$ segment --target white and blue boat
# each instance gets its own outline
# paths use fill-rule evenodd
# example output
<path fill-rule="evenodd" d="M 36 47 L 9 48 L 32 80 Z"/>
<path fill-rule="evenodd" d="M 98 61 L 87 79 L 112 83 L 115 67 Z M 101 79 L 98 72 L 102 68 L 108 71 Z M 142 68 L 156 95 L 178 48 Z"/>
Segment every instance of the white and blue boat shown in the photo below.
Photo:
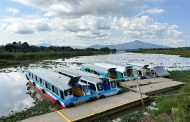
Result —
<path fill-rule="evenodd" d="M 94 63 L 94 65 L 107 68 L 115 68 L 117 73 L 117 79 L 122 80 L 140 79 L 140 77 L 139 77 L 136 69 L 131 65 L 127 65 L 125 66 L 112 64 L 106 63 Z"/>
<path fill-rule="evenodd" d="M 99 76 L 95 75 L 92 74 L 87 72 L 83 72 L 83 71 L 71 68 L 61 68 L 57 69 L 57 73 L 58 71 L 59 73 L 72 78 L 73 77 L 80 76 L 80 82 L 87 84 L 90 86 L 91 92 L 97 96 L 97 98 L 102 98 L 110 96 L 121 93 L 121 89 L 119 88 L 118 88 L 116 80 L 112 79 L 112 80 L 108 78 L 100 78 Z"/>
<path fill-rule="evenodd" d="M 88 85 L 83 83 L 78 83 L 80 77 L 75 77 L 71 78 L 57 73 L 49 70 L 38 68 L 36 69 L 29 69 L 26 75 L 27 78 L 32 85 L 40 92 L 49 100 L 54 103 L 57 103 L 62 109 L 68 107 L 72 106 L 85 102 L 94 98 L 94 95 L 91 94 Z M 76 90 L 75 87 L 78 89 L 78 96 L 77 93 L 76 95 L 74 90 Z"/>
<path fill-rule="evenodd" d="M 98 75 L 103 78 L 110 78 L 118 80 L 120 79 L 117 79 L 117 73 L 116 68 L 109 68 L 97 66 L 93 64 L 82 64 L 81 66 L 81 70 L 85 72 L 87 72 Z"/>
<path fill-rule="evenodd" d="M 155 70 L 152 68 L 150 68 L 150 66 L 146 64 L 136 63 L 130 63 L 127 65 L 132 65 L 136 68 L 134 69 L 137 69 L 139 77 L 141 77 L 143 79 L 157 77 Z"/>

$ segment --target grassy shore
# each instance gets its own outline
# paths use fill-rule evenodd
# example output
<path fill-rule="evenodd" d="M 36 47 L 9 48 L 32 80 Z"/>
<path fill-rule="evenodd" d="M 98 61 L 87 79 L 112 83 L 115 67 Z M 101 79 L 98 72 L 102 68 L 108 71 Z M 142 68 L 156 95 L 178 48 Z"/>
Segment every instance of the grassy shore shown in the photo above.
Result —
<path fill-rule="evenodd" d="M 181 50 L 183 49 L 141 49 L 139 50 L 130 51 L 128 52 L 141 53 L 147 53 L 156 54 L 160 54 L 175 55 L 180 55 L 182 57 L 190 57 L 190 50 L 186 49 Z"/>
<path fill-rule="evenodd" d="M 54 111 L 53 105 L 49 102 L 45 101 L 41 101 L 43 102 L 39 102 L 35 104 L 35 106 L 28 108 L 27 109 L 20 112 L 18 112 L 12 113 L 7 116 L 4 116 L 0 117 L 0 122 L 14 122 L 23 120 L 31 117 L 40 115 L 48 113 Z"/>
<path fill-rule="evenodd" d="M 178 122 L 188 122 L 190 119 L 190 71 L 172 71 L 170 72 L 171 76 L 171 80 L 172 79 L 186 83 L 184 87 L 180 89 L 164 93 L 158 94 L 154 96 L 151 97 L 150 102 L 155 102 L 157 103 L 156 107 L 159 109 L 151 111 L 147 109 L 143 109 L 131 111 L 127 110 L 115 115 L 110 115 L 94 121 L 95 122 L 113 122 L 114 119 L 114 121 L 125 122 L 171 122 L 175 121 Z M 145 112 L 147 112 L 151 115 L 147 115 L 149 116 L 142 114 Z"/>
<path fill-rule="evenodd" d="M 0 53 L 0 68 L 4 68 L 12 66 L 16 66 L 20 65 L 23 66 L 27 66 L 28 64 L 43 60 L 48 59 L 64 58 L 68 58 L 76 56 L 86 56 L 98 54 L 107 54 L 111 52 L 97 51 L 49 51 L 47 52 L 25 52 L 27 53 L 21 52 L 4 53 Z"/>

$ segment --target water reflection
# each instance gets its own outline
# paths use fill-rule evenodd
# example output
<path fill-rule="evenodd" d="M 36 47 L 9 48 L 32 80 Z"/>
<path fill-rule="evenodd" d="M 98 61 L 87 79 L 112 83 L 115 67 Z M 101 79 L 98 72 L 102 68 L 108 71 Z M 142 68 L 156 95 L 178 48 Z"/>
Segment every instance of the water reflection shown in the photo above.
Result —
<path fill-rule="evenodd" d="M 28 107 L 32 106 L 34 101 L 30 96 L 26 94 L 26 87 L 25 85 L 27 81 L 25 77 L 24 73 L 20 72 L 12 72 L 10 73 L 0 73 L 0 98 L 1 96 L 0 103 L 0 116 L 6 115 L 10 113 L 12 112 L 10 111 L 20 111 L 27 107 Z"/>

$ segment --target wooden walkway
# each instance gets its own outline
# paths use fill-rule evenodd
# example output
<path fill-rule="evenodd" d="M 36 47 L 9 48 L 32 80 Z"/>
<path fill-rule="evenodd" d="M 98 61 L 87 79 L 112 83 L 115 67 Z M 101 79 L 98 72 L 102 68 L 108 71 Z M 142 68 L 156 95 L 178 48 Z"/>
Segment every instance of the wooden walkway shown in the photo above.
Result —
<path fill-rule="evenodd" d="M 184 85 L 184 83 L 176 81 L 171 80 L 173 79 L 163 78 L 150 78 L 152 79 L 147 79 L 132 81 L 125 82 L 121 82 L 121 86 L 128 88 L 132 91 L 137 92 L 138 92 L 137 85 L 136 83 L 137 81 L 140 86 L 141 91 L 143 94 L 150 95 L 156 94 L 162 92 L 171 90 L 176 89 Z"/>
<path fill-rule="evenodd" d="M 22 121 L 23 122 L 36 122 L 34 121 L 43 122 L 53 122 L 51 121 L 60 122 L 71 122 L 88 120 L 92 120 L 96 118 L 96 119 L 119 111 L 142 104 L 141 101 L 140 96 L 138 93 L 132 92 L 128 92 L 126 93 L 125 93 L 106 98 L 83 104 L 70 108 L 61 110 L 56 112 L 54 112 L 39 116 L 30 118 Z M 148 100 L 148 96 L 144 95 L 143 94 L 143 98 L 146 102 Z"/>

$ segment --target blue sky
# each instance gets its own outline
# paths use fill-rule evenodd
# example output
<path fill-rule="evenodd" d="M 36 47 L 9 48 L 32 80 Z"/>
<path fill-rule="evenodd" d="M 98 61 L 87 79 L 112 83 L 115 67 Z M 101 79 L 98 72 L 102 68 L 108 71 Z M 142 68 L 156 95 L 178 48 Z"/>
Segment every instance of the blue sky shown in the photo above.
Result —
<path fill-rule="evenodd" d="M 146 42 L 174 47 L 183 46 L 190 46 L 189 38 L 190 39 L 189 23 L 190 15 L 189 13 L 188 15 L 190 2 L 189 0 L 69 0 L 71 1 L 65 0 L 60 1 L 58 0 L 0 0 L 0 44 L 6 44 L 15 41 L 20 41 L 22 42 L 26 41 L 31 44 L 47 43 L 53 45 L 68 45 L 87 46 L 95 44 L 116 44 L 128 42 L 138 39 Z"/>
<path fill-rule="evenodd" d="M 152 6 L 159 6 L 159 7 L 164 9 L 167 11 L 163 13 L 158 16 L 156 15 L 152 16 L 158 20 L 158 21 L 163 22 L 169 23 L 171 24 L 175 24 L 179 26 L 181 31 L 182 31 L 187 34 L 190 34 L 189 29 L 188 30 L 189 26 L 190 15 L 189 13 L 190 7 L 189 9 L 190 1 L 188 0 L 167 0 L 169 1 L 162 2 L 159 4 L 152 4 Z"/>

